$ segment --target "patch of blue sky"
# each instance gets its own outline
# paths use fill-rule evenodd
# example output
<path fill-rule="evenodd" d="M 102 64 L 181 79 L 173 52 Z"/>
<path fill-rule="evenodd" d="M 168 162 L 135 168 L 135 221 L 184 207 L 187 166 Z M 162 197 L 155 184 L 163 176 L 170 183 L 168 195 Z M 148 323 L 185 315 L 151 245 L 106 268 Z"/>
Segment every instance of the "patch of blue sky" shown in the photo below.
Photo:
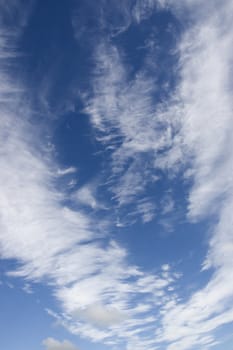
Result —
<path fill-rule="evenodd" d="M 51 292 L 42 286 L 33 285 L 30 290 L 26 285 L 31 282 L 21 281 L 4 277 L 0 286 L 1 300 L 1 313 L 0 322 L 1 332 L 0 347 L 12 350 L 16 348 L 20 350 L 27 348 L 41 349 L 41 344 L 46 334 L 49 336 L 53 332 L 56 336 L 56 331 L 54 331 L 53 322 L 49 319 L 45 309 L 49 305 L 54 304 L 54 300 L 51 296 Z"/>

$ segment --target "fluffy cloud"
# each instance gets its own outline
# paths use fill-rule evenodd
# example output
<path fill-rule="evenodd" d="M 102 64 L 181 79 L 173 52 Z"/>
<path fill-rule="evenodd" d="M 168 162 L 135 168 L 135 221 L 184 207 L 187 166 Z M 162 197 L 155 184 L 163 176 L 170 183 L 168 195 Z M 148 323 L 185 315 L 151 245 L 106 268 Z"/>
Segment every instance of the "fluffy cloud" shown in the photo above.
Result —
<path fill-rule="evenodd" d="M 45 346 L 46 350 L 77 350 L 79 349 L 70 342 L 66 340 L 65 340 L 61 342 L 52 338 L 48 338 L 43 341 L 43 345 Z"/>
<path fill-rule="evenodd" d="M 85 320 L 89 323 L 91 323 L 98 326 L 99 327 L 108 327 L 122 322 L 126 317 L 126 315 L 118 310 L 114 308 L 103 306 L 105 305 L 97 304 L 92 304 L 94 305 L 90 305 L 85 309 L 81 310 L 81 309 L 75 311 L 73 314 Z"/>

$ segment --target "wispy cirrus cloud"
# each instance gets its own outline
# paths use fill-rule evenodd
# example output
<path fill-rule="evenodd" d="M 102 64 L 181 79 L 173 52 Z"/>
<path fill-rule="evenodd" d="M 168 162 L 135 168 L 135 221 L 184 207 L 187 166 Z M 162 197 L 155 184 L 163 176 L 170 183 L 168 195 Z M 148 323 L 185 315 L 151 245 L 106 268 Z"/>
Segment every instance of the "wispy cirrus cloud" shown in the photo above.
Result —
<path fill-rule="evenodd" d="M 204 346 L 209 347 L 215 345 L 214 334 L 216 329 L 222 325 L 232 322 L 232 311 L 231 307 L 233 292 L 231 284 L 232 276 L 231 270 L 232 242 L 231 216 L 233 192 L 232 185 L 232 154 L 231 150 L 232 118 L 232 82 L 231 78 L 232 64 L 232 28 L 231 19 L 232 5 L 225 0 L 218 7 L 216 3 L 203 5 L 205 9 L 201 15 L 199 4 L 192 1 L 185 1 L 177 5 L 170 1 L 164 2 L 164 6 L 179 15 L 184 9 L 192 19 L 193 26 L 188 26 L 178 47 L 179 55 L 179 79 L 172 98 L 159 104 L 154 97 L 156 89 L 156 81 L 145 75 L 145 71 L 141 71 L 133 78 L 128 74 L 129 70 L 119 49 L 109 44 L 99 46 L 96 55 L 97 70 L 93 83 L 93 95 L 87 102 L 87 111 L 91 116 L 93 124 L 102 134 L 99 139 L 112 149 L 112 173 L 121 175 L 118 187 L 113 189 L 120 205 L 136 201 L 137 196 L 143 193 L 153 174 L 159 169 L 172 175 L 178 169 L 185 169 L 184 177 L 190 179 L 190 188 L 187 207 L 187 216 L 190 221 L 197 221 L 214 215 L 218 222 L 212 231 L 207 257 L 204 263 L 204 269 L 213 268 L 213 274 L 206 286 L 190 296 L 188 301 L 171 303 L 161 321 L 161 327 L 157 332 L 157 341 L 167 342 L 168 349 L 188 349 L 194 346 Z M 138 4 L 138 23 L 156 6 L 156 2 L 150 2 L 142 8 Z M 143 166 L 137 166 L 143 153 Z"/>
<path fill-rule="evenodd" d="M 107 344 L 134 344 L 139 341 L 135 333 L 146 331 L 156 319 L 149 314 L 154 305 L 159 305 L 166 294 L 164 290 L 176 283 L 177 277 L 172 271 L 165 277 L 158 268 L 157 274 L 148 274 L 138 267 L 128 263 L 128 251 L 109 237 L 109 225 L 102 225 L 101 218 L 95 219 L 87 211 L 78 209 L 89 200 L 85 192 L 77 196 L 76 207 L 67 205 L 67 190 L 58 188 L 59 178 L 73 173 L 75 168 L 69 168 L 58 171 L 61 167 L 54 159 L 46 138 L 41 139 L 43 125 L 32 123 L 31 108 L 25 97 L 27 89 L 21 82 L 20 87 L 20 94 L 16 93 L 10 77 L 9 83 L 1 86 L 8 99 L 1 101 L 1 167 L 0 180 L 3 185 L 0 196 L 1 225 L 0 242 L 1 259 L 13 259 L 17 261 L 16 270 L 8 271 L 8 275 L 26 279 L 27 283 L 31 281 L 47 283 L 61 306 L 62 313 L 58 316 L 61 323 L 73 333 L 88 337 L 94 341 L 102 341 Z M 65 342 L 61 343 L 49 337 L 44 343 L 48 349 L 73 348 L 72 344 Z M 2 81 L 11 76 L 11 65 L 6 69 L 2 63 L 0 70 Z M 139 342 L 145 346 L 151 340 L 149 335 L 142 335 Z"/>
<path fill-rule="evenodd" d="M 154 185 L 159 179 L 155 172 L 155 154 L 160 150 L 166 149 L 171 147 L 173 142 L 173 126 L 170 118 L 165 118 L 161 104 L 157 104 L 155 98 L 158 88 L 156 80 L 156 75 L 151 77 L 149 73 L 151 66 L 146 61 L 144 67 L 131 79 L 129 76 L 129 68 L 122 60 L 120 51 L 114 46 L 103 43 L 98 46 L 95 57 L 96 63 L 96 69 L 93 82 L 93 94 L 90 98 L 86 100 L 86 112 L 91 115 L 91 120 L 98 133 L 97 137 L 107 148 L 111 153 L 111 179 L 109 187 L 113 193 L 113 197 L 118 203 L 120 207 L 132 203 L 136 203 L 148 185 Z M 150 208 L 155 204 L 151 201 Z M 141 205 L 138 202 L 138 209 Z"/>
<path fill-rule="evenodd" d="M 110 189 L 121 207 L 135 202 L 135 212 L 140 214 L 145 223 L 153 218 L 154 204 L 143 195 L 147 185 L 158 181 L 156 170 L 169 172 L 173 177 L 175 169 L 181 169 L 180 165 L 186 164 L 192 182 L 188 198 L 188 219 L 193 220 L 208 216 L 211 211 L 218 219 L 209 244 L 209 251 L 202 268 L 212 268 L 213 272 L 207 284 L 184 301 L 174 290 L 179 276 L 166 264 L 152 274 L 128 263 L 128 251 L 108 237 L 111 226 L 104 226 L 87 212 L 67 205 L 67 192 L 59 190 L 56 182 L 58 165 L 48 150 L 35 135 L 38 130 L 30 121 L 30 107 L 20 102 L 9 72 L 2 60 L 0 68 L 3 96 L 1 103 L 1 168 L 0 179 L 3 184 L 0 201 L 1 219 L 1 257 L 17 259 L 19 263 L 18 269 L 9 274 L 35 281 L 46 281 L 52 288 L 53 293 L 61 305 L 62 313 L 53 315 L 72 332 L 112 346 L 126 346 L 128 350 L 135 349 L 152 350 L 166 346 L 168 350 L 189 349 L 195 346 L 210 347 L 215 344 L 214 334 L 217 327 L 233 321 L 232 300 L 232 234 L 231 215 L 233 207 L 231 138 L 232 126 L 231 82 L 229 78 L 231 70 L 232 46 L 231 4 L 223 2 L 217 16 L 213 5 L 209 18 L 195 18 L 195 25 L 185 34 L 179 47 L 180 61 L 180 79 L 172 98 L 158 103 L 155 97 L 157 90 L 156 77 L 152 78 L 145 67 L 131 78 L 129 66 L 124 62 L 121 50 L 108 42 L 101 43 L 96 49 L 96 68 L 93 81 L 93 94 L 86 101 L 86 110 L 92 117 L 93 125 L 98 132 L 98 138 L 111 153 L 110 175 L 114 178 Z M 86 187 L 76 193 L 78 208 L 85 204 L 93 206 L 92 192 Z M 74 348 L 72 344 L 49 338 L 44 343 L 47 349 Z M 10 53 L 5 42 L 3 59 Z M 26 89 L 20 85 L 20 98 Z M 63 175 L 74 171 L 64 170 Z M 150 64 L 145 60 L 146 68 Z"/>
<path fill-rule="evenodd" d="M 230 17 L 232 5 L 226 1 L 216 8 L 208 5 L 208 17 L 202 16 L 196 19 L 197 23 L 185 35 L 180 47 L 181 63 L 181 82 L 178 89 L 179 101 L 178 107 L 182 122 L 180 134 L 181 147 L 186 149 L 184 153 L 190 159 L 192 179 L 194 183 L 189 193 L 188 217 L 192 220 L 196 220 L 213 215 L 218 218 L 218 223 L 212 229 L 212 237 L 209 243 L 209 251 L 203 268 L 213 268 L 214 272 L 206 286 L 192 295 L 187 303 L 182 303 L 171 308 L 164 317 L 161 332 L 161 339 L 170 343 L 168 349 L 188 349 L 195 345 L 209 347 L 215 344 L 213 337 L 215 330 L 226 323 L 232 323 L 232 306 L 233 291 L 230 281 L 232 277 L 230 257 L 232 253 L 232 231 L 230 227 L 233 194 L 232 187 L 232 164 L 231 139 L 230 134 L 233 127 L 232 121 L 231 76 L 233 51 L 232 50 L 232 25 Z M 171 170 L 174 163 L 168 161 Z M 215 11 L 219 11 L 217 17 Z"/>
<path fill-rule="evenodd" d="M 160 277 L 153 279 L 151 288 L 141 283 L 144 273 L 136 267 L 130 266 L 127 262 L 127 251 L 115 242 L 106 243 L 107 232 L 101 232 L 101 225 L 84 212 L 72 209 L 62 204 L 67 195 L 57 191 L 53 184 L 57 177 L 56 168 L 49 157 L 41 154 L 36 146 L 35 133 L 31 130 L 31 125 L 21 119 L 19 124 L 14 110 L 10 114 L 6 106 L 1 119 L 2 156 L 1 161 L 1 180 L 4 186 L 1 192 L 1 257 L 5 259 L 16 259 L 19 263 L 17 270 L 7 272 L 11 276 L 26 278 L 29 282 L 47 280 L 68 318 L 69 322 L 63 320 L 70 331 L 74 333 L 84 335 L 94 340 L 108 341 L 115 338 L 122 338 L 121 331 L 125 320 L 137 318 L 137 296 L 146 302 L 147 294 L 164 288 L 175 280 L 164 279 L 164 284 L 161 284 Z M 114 329 L 116 322 L 123 325 L 118 329 Z M 145 319 L 141 319 L 142 328 L 146 323 Z M 100 329 L 104 325 L 109 331 Z M 17 115 L 21 109 L 17 108 Z"/>

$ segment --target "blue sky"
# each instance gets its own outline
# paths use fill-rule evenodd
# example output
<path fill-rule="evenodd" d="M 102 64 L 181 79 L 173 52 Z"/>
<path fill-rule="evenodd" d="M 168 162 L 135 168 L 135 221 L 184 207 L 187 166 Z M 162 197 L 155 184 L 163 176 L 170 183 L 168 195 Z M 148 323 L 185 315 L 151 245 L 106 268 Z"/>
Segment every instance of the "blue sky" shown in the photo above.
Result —
<path fill-rule="evenodd" d="M 0 348 L 8 350 L 207 350 L 233 349 L 233 234 L 232 230 L 233 192 L 233 145 L 232 92 L 233 32 L 232 21 L 233 5 L 231 1 L 167 0 L 108 0 L 90 1 L 0 0 L 0 154 L 0 296 Z"/>

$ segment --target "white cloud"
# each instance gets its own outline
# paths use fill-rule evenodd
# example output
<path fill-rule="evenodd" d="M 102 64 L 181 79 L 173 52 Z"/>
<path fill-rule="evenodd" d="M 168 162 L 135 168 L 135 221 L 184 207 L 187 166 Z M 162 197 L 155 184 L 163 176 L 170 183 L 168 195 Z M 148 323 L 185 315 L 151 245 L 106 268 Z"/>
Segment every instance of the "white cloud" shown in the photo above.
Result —
<path fill-rule="evenodd" d="M 23 88 L 15 89 L 4 66 L 0 67 L 1 90 L 3 94 L 1 101 L 1 141 L 0 180 L 3 185 L 0 196 L 1 225 L 0 236 L 1 242 L 0 249 L 1 257 L 18 259 L 21 266 L 10 274 L 38 281 L 46 277 L 53 286 L 54 293 L 62 306 L 63 316 L 59 316 L 63 324 L 72 332 L 92 339 L 114 344 L 122 340 L 127 343 L 127 349 L 154 350 L 160 341 L 167 343 L 168 350 L 189 349 L 195 345 L 208 347 L 214 344 L 214 332 L 217 327 L 233 321 L 232 298 L 233 294 L 232 279 L 232 257 L 233 253 L 232 226 L 233 195 L 232 190 L 232 104 L 231 99 L 232 83 L 231 78 L 232 43 L 231 4 L 223 1 L 217 16 L 211 16 L 203 22 L 203 17 L 197 19 L 197 24 L 184 36 L 180 48 L 180 81 L 175 98 L 164 105 L 155 106 L 152 96 L 157 89 L 156 82 L 143 69 L 130 81 L 127 66 L 123 61 L 120 51 L 103 43 L 97 49 L 97 66 L 92 98 L 88 99 L 86 111 L 92 115 L 92 122 L 99 131 L 99 139 L 108 147 L 112 147 L 113 152 L 111 165 L 113 176 L 123 175 L 117 185 L 112 191 L 121 205 L 137 200 L 136 207 L 145 222 L 151 220 L 154 207 L 136 198 L 153 178 L 156 167 L 174 172 L 174 167 L 186 161 L 190 164 L 193 183 L 189 196 L 188 217 L 194 221 L 210 213 L 217 213 L 219 219 L 210 241 L 208 254 L 203 268 L 215 268 L 212 276 L 206 286 L 191 295 L 188 301 L 182 303 L 172 289 L 177 277 L 165 263 L 157 274 L 147 274 L 136 267 L 128 264 L 126 250 L 115 242 L 106 242 L 107 233 L 100 224 L 84 211 L 76 211 L 64 205 L 65 193 L 56 190 L 54 170 L 58 168 L 49 154 L 39 147 L 40 143 L 30 122 L 30 108 L 21 105 L 15 97 Z M 91 190 L 85 187 L 77 192 L 78 201 L 93 207 L 97 205 Z M 43 343 L 50 350 L 75 349 L 71 343 L 58 341 L 50 338 Z M 143 335 L 149 328 L 153 334 L 157 328 L 156 338 Z M 174 125 L 179 127 L 174 138 L 172 133 Z M 147 162 L 142 161 L 142 155 L 151 159 Z M 3 58 L 8 56 L 5 44 Z M 162 150 L 162 155 L 156 157 L 157 152 Z"/>
<path fill-rule="evenodd" d="M 139 23 L 144 20 L 151 16 L 155 11 L 156 10 L 163 9 L 168 5 L 169 1 L 165 0 L 137 0 L 133 8 L 132 13 L 134 20 L 138 23 Z"/>
<path fill-rule="evenodd" d="M 74 201 L 83 205 L 91 207 L 92 209 L 96 209 L 102 207 L 102 206 L 97 200 L 95 194 L 95 190 L 93 186 L 89 184 L 82 187 L 73 194 L 72 197 Z"/>
<path fill-rule="evenodd" d="M 119 207 L 134 203 L 134 210 L 138 207 L 142 208 L 141 204 L 138 200 L 149 184 L 154 184 L 158 179 L 154 171 L 154 157 L 157 151 L 172 145 L 172 129 L 170 125 L 170 121 L 165 118 L 159 106 L 156 107 L 153 96 L 157 92 L 156 76 L 152 77 L 147 71 L 147 62 L 145 58 L 145 67 L 135 75 L 133 79 L 129 79 L 128 67 L 123 61 L 120 51 L 117 48 L 106 43 L 101 43 L 97 48 L 95 57 L 96 67 L 93 83 L 93 96 L 89 98 L 84 98 L 86 105 L 86 112 L 90 114 L 93 125 L 98 132 L 98 139 L 103 142 L 108 149 L 112 151 L 112 157 L 110 165 L 112 169 L 111 186 L 113 198 L 117 200 Z M 144 221 L 149 221 L 154 215 L 152 212 L 153 201 L 148 208 L 148 214 L 143 209 L 141 213 Z"/>
<path fill-rule="evenodd" d="M 142 221 L 145 223 L 147 223 L 153 220 L 155 216 L 156 204 L 149 200 L 142 200 L 141 202 L 140 200 L 137 206 L 137 209 L 135 214 L 138 215 L 138 214 L 142 216 Z"/>
<path fill-rule="evenodd" d="M 140 154 L 154 161 L 154 170 L 159 169 L 169 171 L 170 176 L 186 165 L 185 175 L 192 183 L 188 198 L 188 219 L 194 221 L 215 215 L 219 222 L 214 229 L 209 245 L 209 252 L 203 268 L 215 268 L 214 272 L 207 285 L 192 295 L 187 303 L 175 302 L 161 319 L 162 326 L 158 335 L 162 341 L 167 342 L 170 349 L 188 349 L 194 346 L 210 346 L 215 344 L 213 337 L 215 330 L 220 326 L 233 321 L 231 306 L 233 294 L 232 286 L 231 257 L 233 253 L 231 214 L 233 207 L 233 199 L 232 176 L 233 172 L 232 141 L 233 126 L 232 119 L 232 62 L 233 56 L 232 45 L 233 41 L 232 18 L 232 4 L 227 1 L 204 4 L 196 1 L 183 1 L 178 4 L 173 1 L 166 1 L 163 6 L 169 6 L 178 16 L 182 14 L 184 9 L 194 24 L 185 33 L 178 48 L 180 56 L 179 75 L 179 84 L 172 99 L 161 105 L 155 105 L 151 97 L 156 88 L 156 81 L 145 75 L 145 69 L 129 80 L 127 66 L 123 61 L 120 51 L 113 47 L 100 46 L 97 52 L 97 70 L 94 82 L 94 96 L 89 100 L 87 110 L 92 116 L 93 124 L 102 133 L 100 138 L 103 142 L 111 145 L 113 150 L 112 163 L 112 173 L 122 175 L 118 185 L 113 189 L 119 204 L 136 202 L 137 196 L 145 190 L 147 184 L 151 179 L 151 171 L 141 171 L 142 166 L 133 166 L 140 163 Z M 153 1 L 149 1 L 138 7 L 137 18 L 138 22 L 147 17 L 157 4 Z M 172 199 L 164 209 L 164 213 L 171 211 L 174 205 Z M 147 169 L 144 162 L 143 170 Z M 102 67 L 100 71 L 98 64 Z"/>
<path fill-rule="evenodd" d="M 170 270 L 170 265 L 169 264 L 165 264 L 161 266 L 162 270 L 166 272 Z"/>
<path fill-rule="evenodd" d="M 61 342 L 53 338 L 48 338 L 43 341 L 43 345 L 45 346 L 46 350 L 78 350 L 78 348 L 69 341 L 67 340 L 61 341 Z"/>
<path fill-rule="evenodd" d="M 0 181 L 3 185 L 0 194 L 0 210 L 1 214 L 0 229 L 0 254 L 3 259 L 16 259 L 18 263 L 16 270 L 7 272 L 9 275 L 26 278 L 27 282 L 34 281 L 40 282 L 46 280 L 51 285 L 53 292 L 61 307 L 62 314 L 58 316 L 61 323 L 73 333 L 87 337 L 94 341 L 112 342 L 116 343 L 120 341 L 126 343 L 135 342 L 135 321 L 141 331 L 148 328 L 155 319 L 148 315 L 150 309 L 162 297 L 164 288 L 176 282 L 169 276 L 163 279 L 153 274 L 152 279 L 143 280 L 147 275 L 137 267 L 128 264 L 128 251 L 108 238 L 108 233 L 100 218 L 96 220 L 84 211 L 72 209 L 66 205 L 67 199 L 67 193 L 57 189 L 58 173 L 53 170 L 59 168 L 52 158 L 50 151 L 40 144 L 43 140 L 39 139 L 38 124 L 36 127 L 30 122 L 31 114 L 29 106 L 21 104 L 21 100 L 15 97 L 14 89 L 9 85 L 2 90 L 12 93 L 13 99 L 1 102 L 1 125 L 0 138 L 1 144 L 0 171 Z M 51 338 L 44 343 L 50 349 L 57 349 L 71 346 L 68 342 L 61 343 Z M 84 192 L 78 200 L 84 199 L 89 192 Z M 147 313 L 146 317 L 141 317 L 143 309 Z M 122 332 L 127 325 L 127 332 Z M 65 173 L 74 171 L 66 169 Z M 142 337 L 141 342 L 148 341 Z M 156 295 L 156 301 L 152 300 Z M 2 71 L 0 65 L 0 76 Z M 29 291 L 27 286 L 25 290 Z"/>
<path fill-rule="evenodd" d="M 174 209 L 175 205 L 174 201 L 171 195 L 172 194 L 166 194 L 163 198 L 161 202 L 161 208 L 162 214 L 166 215 L 167 214 L 171 213 Z"/>
<path fill-rule="evenodd" d="M 93 304 L 88 306 L 88 307 L 84 309 L 80 309 L 76 310 L 73 314 L 75 317 L 75 315 L 86 321 L 99 327 L 108 327 L 122 322 L 126 317 L 124 313 L 120 311 L 115 308 L 106 306 L 99 304 Z"/>
<path fill-rule="evenodd" d="M 29 294 L 33 294 L 33 290 L 31 285 L 28 283 L 27 283 L 23 286 L 22 290 L 26 293 Z"/>
<path fill-rule="evenodd" d="M 66 175 L 73 174 L 77 172 L 77 169 L 74 167 L 67 167 L 69 168 L 60 169 L 59 168 L 57 172 L 58 174 L 59 175 L 63 176 Z"/>
<path fill-rule="evenodd" d="M 170 107 L 175 108 L 181 118 L 180 145 L 187 160 L 192 159 L 190 175 L 194 182 L 189 195 L 188 215 L 191 220 L 195 220 L 215 214 L 218 219 L 218 223 L 213 230 L 213 234 L 209 244 L 209 250 L 207 258 L 204 264 L 204 268 L 214 268 L 214 272 L 206 286 L 194 293 L 186 303 L 177 303 L 163 316 L 162 327 L 158 333 L 162 341 L 170 343 L 167 349 L 190 349 L 194 346 L 204 346 L 209 347 L 215 344 L 214 333 L 218 327 L 233 321 L 231 308 L 233 295 L 232 280 L 232 258 L 233 252 L 231 214 L 233 209 L 232 166 L 233 162 L 232 153 L 232 139 L 231 135 L 233 131 L 232 114 L 232 82 L 231 77 L 233 53 L 232 48 L 233 37 L 231 16 L 232 4 L 224 0 L 217 9 L 211 6 L 209 7 L 208 18 L 201 16 L 197 20 L 196 26 L 189 30 L 184 37 L 180 47 L 181 61 L 181 81 L 178 92 L 180 104 Z M 172 169 L 173 163 L 169 158 L 164 160 Z M 214 12 L 218 10 L 218 16 Z"/>

